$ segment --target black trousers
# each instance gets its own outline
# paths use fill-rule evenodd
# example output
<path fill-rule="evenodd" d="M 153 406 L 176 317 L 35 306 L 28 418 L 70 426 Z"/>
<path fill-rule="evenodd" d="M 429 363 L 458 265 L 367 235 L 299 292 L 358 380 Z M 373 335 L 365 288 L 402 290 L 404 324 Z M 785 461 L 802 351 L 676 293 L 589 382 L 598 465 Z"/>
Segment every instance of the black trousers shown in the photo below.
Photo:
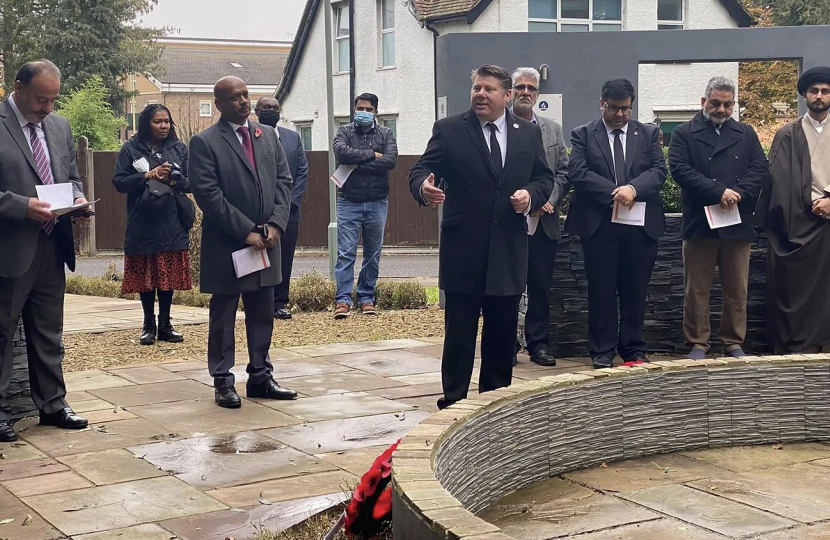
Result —
<path fill-rule="evenodd" d="M 273 299 L 273 287 L 264 287 L 256 291 L 241 294 L 244 309 L 249 362 L 246 370 L 249 375 L 248 383 L 253 384 L 260 384 L 272 376 L 273 368 L 269 355 L 274 322 Z M 213 295 L 210 301 L 209 312 L 208 367 L 216 388 L 234 386 L 235 377 L 231 370 L 235 364 L 235 326 L 237 309 L 240 297 L 239 293 L 227 295 Z"/>
<path fill-rule="evenodd" d="M 512 380 L 512 361 L 518 318 L 519 295 L 502 297 L 496 296 L 449 293 L 445 294 L 445 336 L 442 363 L 442 384 L 444 395 L 438 402 L 438 407 L 442 409 L 466 397 L 471 379 L 474 363 L 479 315 L 483 316 L 481 355 L 481 367 L 479 381 L 479 393 L 509 386 Z"/>
<path fill-rule="evenodd" d="M 652 270 L 657 256 L 658 242 L 647 235 L 642 227 L 611 223 L 610 218 L 603 222 L 592 236 L 582 241 L 588 285 L 589 317 L 588 339 L 591 357 L 610 356 L 613 360 L 616 350 L 625 362 L 646 355 L 647 345 L 642 336 L 646 306 L 646 297 Z M 617 298 L 619 296 L 619 321 L 618 321 Z"/>
<path fill-rule="evenodd" d="M 274 305 L 275 311 L 285 308 L 289 300 L 289 290 L 295 250 L 297 243 L 299 231 L 299 221 L 288 222 L 286 229 L 280 241 L 281 271 L 282 275 L 282 279 L 281 283 L 274 287 Z"/>
<path fill-rule="evenodd" d="M 558 244 L 558 240 L 549 239 L 540 225 L 534 235 L 528 238 L 529 246 L 527 292 L 527 308 L 525 316 L 525 330 L 526 348 L 532 354 L 548 348 L 550 331 L 550 311 L 549 294 L 553 273 Z"/>
<path fill-rule="evenodd" d="M 34 404 L 41 412 L 52 414 L 68 406 L 65 399 L 66 389 L 62 369 L 64 350 L 62 340 L 65 285 L 65 274 L 63 258 L 58 254 L 58 246 L 54 230 L 51 235 L 40 232 L 33 262 L 25 274 L 19 278 L 0 278 L 0 420 L 10 420 L 11 411 L 8 396 L 12 376 L 13 360 L 13 339 L 21 313 L 23 319 L 28 360 L 31 394 Z"/>

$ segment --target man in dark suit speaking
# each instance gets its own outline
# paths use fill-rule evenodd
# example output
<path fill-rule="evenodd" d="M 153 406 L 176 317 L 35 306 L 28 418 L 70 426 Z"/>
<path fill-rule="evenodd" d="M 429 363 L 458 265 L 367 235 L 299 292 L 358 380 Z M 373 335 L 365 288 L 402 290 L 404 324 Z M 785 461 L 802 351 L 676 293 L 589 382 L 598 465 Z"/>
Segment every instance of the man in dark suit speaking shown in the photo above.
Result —
<path fill-rule="evenodd" d="M 601 102 L 602 118 L 572 130 L 569 172 L 574 191 L 566 222 L 566 232 L 581 237 L 588 285 L 589 315 L 588 341 L 594 368 L 611 367 L 616 352 L 626 361 L 644 361 L 647 347 L 642 335 L 644 322 L 647 290 L 657 253 L 657 240 L 664 232 L 665 222 L 660 191 L 667 177 L 665 162 L 656 126 L 643 124 L 630 118 L 635 95 L 633 85 L 625 79 L 613 79 L 603 84 Z M 617 316 L 617 295 L 621 309 L 619 322 Z"/>
<path fill-rule="evenodd" d="M 238 408 L 242 403 L 234 387 L 235 377 L 231 370 L 235 363 L 235 347 L 234 328 L 240 295 L 244 306 L 249 361 L 248 365 L 247 398 L 297 399 L 296 392 L 279 386 L 272 377 L 273 369 L 269 356 L 274 320 L 274 287 L 281 281 L 279 244 L 288 222 L 292 183 L 285 155 L 272 128 L 247 120 L 251 109 L 247 86 L 238 77 L 224 77 L 214 86 L 215 104 L 221 113 L 220 121 L 192 138 L 190 149 L 190 178 L 193 195 L 203 212 L 200 284 L 202 293 L 211 293 L 208 344 L 208 368 L 214 380 L 216 402 L 221 407 Z M 232 254 L 249 246 L 266 253 L 271 267 L 237 278 Z"/>
<path fill-rule="evenodd" d="M 471 110 L 437 121 L 425 152 L 410 171 L 409 184 L 414 198 L 423 205 L 444 203 L 440 234 L 439 285 L 446 295 L 445 316 L 445 336 L 442 364 L 442 383 L 444 395 L 437 404 L 441 409 L 466 397 L 473 369 L 479 314 L 483 314 L 482 361 L 478 391 L 484 392 L 511 385 L 512 359 L 518 319 L 518 302 L 526 286 L 528 258 L 527 214 L 539 209 L 547 202 L 553 188 L 553 175 L 546 163 L 540 128 L 505 110 L 511 98 L 511 78 L 507 71 L 498 66 L 483 65 L 473 75 Z"/>

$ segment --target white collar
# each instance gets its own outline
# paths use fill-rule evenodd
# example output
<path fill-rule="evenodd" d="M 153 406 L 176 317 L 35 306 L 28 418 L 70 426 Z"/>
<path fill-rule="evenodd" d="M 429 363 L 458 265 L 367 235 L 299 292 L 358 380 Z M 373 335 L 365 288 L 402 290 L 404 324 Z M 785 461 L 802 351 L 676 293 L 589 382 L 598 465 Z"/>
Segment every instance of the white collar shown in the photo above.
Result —
<path fill-rule="evenodd" d="M 246 119 L 244 124 L 243 125 L 235 124 L 231 122 L 228 122 L 234 132 L 235 132 L 241 127 L 245 127 L 243 128 L 249 129 L 249 123 L 247 119 Z"/>
<path fill-rule="evenodd" d="M 613 133 L 617 128 L 613 128 L 608 125 L 603 118 L 602 121 L 607 132 L 609 136 L 613 135 Z M 618 129 L 622 130 L 622 135 L 627 135 L 627 131 L 630 123 L 626 123 L 625 125 Z"/>
<path fill-rule="evenodd" d="M 506 110 L 499 118 L 492 122 L 496 126 L 498 133 L 505 133 L 506 127 Z M 479 118 L 478 119 L 483 129 L 490 122 Z"/>
<path fill-rule="evenodd" d="M 806 116 L 809 120 L 813 127 L 817 129 L 824 127 L 827 123 L 830 118 L 830 116 L 826 117 L 825 118 L 824 120 L 820 122 L 816 121 L 813 117 L 808 114 L 806 114 Z"/>
<path fill-rule="evenodd" d="M 30 122 L 25 118 L 20 110 L 16 104 L 14 98 L 14 92 L 9 97 L 9 102 L 19 122 L 20 128 L 25 128 Z M 42 123 L 32 123 L 37 127 L 42 129 Z"/>

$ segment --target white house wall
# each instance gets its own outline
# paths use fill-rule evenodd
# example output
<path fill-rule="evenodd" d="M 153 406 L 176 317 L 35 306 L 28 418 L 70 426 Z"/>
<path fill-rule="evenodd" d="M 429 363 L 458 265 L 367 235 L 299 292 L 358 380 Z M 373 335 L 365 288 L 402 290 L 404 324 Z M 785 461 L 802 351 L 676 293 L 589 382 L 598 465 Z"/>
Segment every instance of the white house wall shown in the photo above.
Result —
<path fill-rule="evenodd" d="M 379 95 L 379 111 L 381 115 L 396 115 L 399 153 L 403 155 L 417 155 L 423 151 L 430 136 L 434 119 L 433 36 L 429 30 L 422 28 L 412 15 L 396 0 L 396 67 L 379 69 L 378 0 L 355 0 L 356 93 L 369 92 Z M 325 46 L 323 7 L 322 3 L 316 17 L 291 89 L 283 104 L 284 126 L 296 129 L 297 123 L 312 123 L 313 150 L 329 149 L 326 114 Z M 697 104 L 707 81 L 712 75 L 724 75 L 737 81 L 738 63 L 683 65 L 641 65 L 639 72 L 638 104 L 640 121 L 653 121 L 655 107 L 679 107 Z M 527 0 L 494 0 L 471 26 L 462 20 L 433 25 L 440 34 L 455 32 L 523 32 L 527 30 Z M 686 0 L 686 28 L 720 28 L 737 26 L 719 0 Z M 624 27 L 628 30 L 657 30 L 657 0 L 624 0 Z M 348 117 L 349 109 L 349 74 L 338 74 L 333 77 L 335 117 Z M 671 31 L 665 31 L 665 39 L 670 39 Z"/>

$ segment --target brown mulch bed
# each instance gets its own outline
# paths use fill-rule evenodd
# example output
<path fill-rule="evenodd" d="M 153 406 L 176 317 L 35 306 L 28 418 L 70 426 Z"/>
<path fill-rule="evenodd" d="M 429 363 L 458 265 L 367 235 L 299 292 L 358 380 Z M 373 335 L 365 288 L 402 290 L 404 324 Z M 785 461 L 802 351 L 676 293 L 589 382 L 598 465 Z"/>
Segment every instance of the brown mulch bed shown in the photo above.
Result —
<path fill-rule="evenodd" d="M 393 339 L 442 337 L 444 332 L 443 311 L 436 306 L 419 310 L 380 311 L 376 318 L 354 314 L 345 320 L 334 321 L 330 312 L 295 314 L 292 320 L 276 320 L 271 347 L 289 347 L 347 342 L 375 341 Z M 152 346 L 142 346 L 138 344 L 139 330 L 117 331 L 100 334 L 78 334 L 64 336 L 66 355 L 63 365 L 66 372 L 155 363 L 183 361 L 206 358 L 208 324 L 176 327 L 186 337 L 183 344 L 158 343 Z M 245 330 L 243 321 L 236 321 L 236 343 L 238 352 L 245 349 Z"/>

